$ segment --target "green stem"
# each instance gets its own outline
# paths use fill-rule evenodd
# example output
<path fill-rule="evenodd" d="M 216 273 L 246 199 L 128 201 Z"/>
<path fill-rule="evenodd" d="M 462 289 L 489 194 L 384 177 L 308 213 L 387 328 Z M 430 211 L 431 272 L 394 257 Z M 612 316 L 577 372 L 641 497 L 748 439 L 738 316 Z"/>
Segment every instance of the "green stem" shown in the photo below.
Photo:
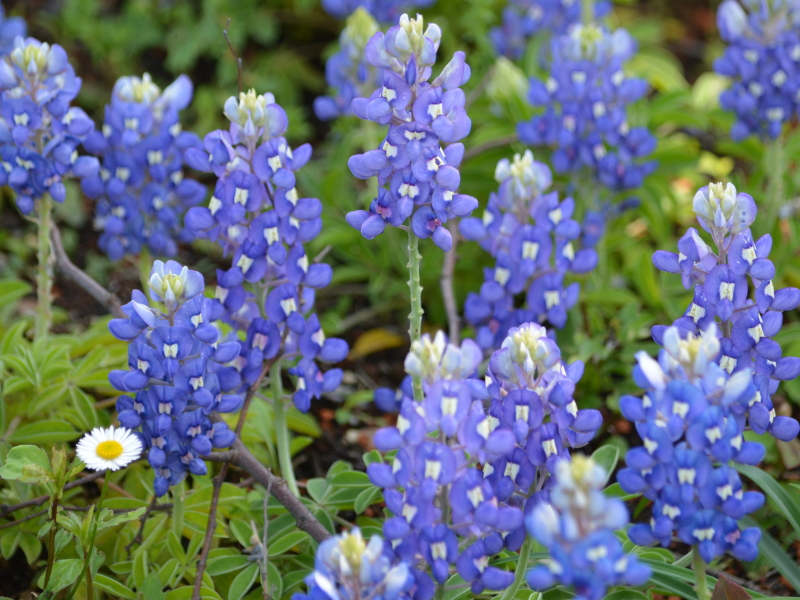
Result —
<path fill-rule="evenodd" d="M 44 194 L 39 201 L 38 212 L 38 262 L 37 289 L 38 299 L 34 330 L 36 340 L 47 336 L 52 324 L 52 294 L 53 260 L 50 237 L 52 226 L 52 200 L 48 194 Z"/>
<path fill-rule="evenodd" d="M 527 570 L 530 553 L 533 543 L 533 539 L 529 536 L 527 536 L 520 550 L 519 557 L 515 572 L 514 582 L 503 593 L 499 600 L 509 600 L 513 599 L 516 593 L 523 584 Z"/>
<path fill-rule="evenodd" d="M 594 19 L 594 6 L 593 0 L 581 0 L 581 18 L 583 24 L 587 24 L 591 23 Z"/>
<path fill-rule="evenodd" d="M 282 477 L 286 481 L 288 489 L 296 496 L 300 496 L 293 470 L 290 448 L 290 442 L 286 416 L 286 408 L 284 404 L 281 374 L 281 361 L 277 360 L 270 369 L 270 383 L 273 394 L 274 425 L 276 433 L 278 459 Z"/>
<path fill-rule="evenodd" d="M 138 268 L 141 288 L 147 297 L 151 299 L 150 292 L 149 281 L 153 263 L 151 255 L 146 247 L 142 247 L 139 255 Z"/>
<path fill-rule="evenodd" d="M 51 497 L 51 518 L 52 524 L 49 535 L 48 544 L 48 554 L 46 571 L 44 584 L 44 588 L 46 589 L 50 579 L 55 557 L 55 539 L 57 532 L 58 499 L 57 494 Z"/>
<path fill-rule="evenodd" d="M 410 326 L 409 331 L 410 340 L 412 344 L 421 338 L 421 327 L 423 311 L 421 299 L 422 289 L 420 275 L 420 265 L 422 257 L 419 252 L 419 240 L 409 226 L 408 233 L 409 237 L 408 248 L 409 260 L 407 266 L 409 270 L 409 282 L 411 311 L 409 315 Z M 414 375 L 413 380 L 413 391 L 414 399 L 420 403 L 423 399 L 422 378 Z"/>
<path fill-rule="evenodd" d="M 698 547 L 694 546 L 692 550 L 693 552 L 693 567 L 695 574 L 695 592 L 696 590 L 698 600 L 710 600 L 706 574 L 706 564 L 700 555 Z"/>
<path fill-rule="evenodd" d="M 767 156 L 768 160 L 765 166 L 767 174 L 767 219 L 766 224 L 770 233 L 773 229 L 781 206 L 785 199 L 785 192 L 784 181 L 786 165 L 784 141 L 783 135 L 781 133 L 768 148 Z"/>
<path fill-rule="evenodd" d="M 99 517 L 107 491 L 110 478 L 110 473 L 106 471 L 99 501 L 98 500 L 97 509 L 94 514 L 94 518 L 88 547 L 84 549 L 85 554 L 84 563 L 84 567 L 77 580 L 65 600 L 71 600 L 76 592 L 80 584 L 85 573 L 87 577 L 87 599 L 91 600 L 92 582 L 91 577 L 90 564 L 91 556 L 93 555 Z"/>

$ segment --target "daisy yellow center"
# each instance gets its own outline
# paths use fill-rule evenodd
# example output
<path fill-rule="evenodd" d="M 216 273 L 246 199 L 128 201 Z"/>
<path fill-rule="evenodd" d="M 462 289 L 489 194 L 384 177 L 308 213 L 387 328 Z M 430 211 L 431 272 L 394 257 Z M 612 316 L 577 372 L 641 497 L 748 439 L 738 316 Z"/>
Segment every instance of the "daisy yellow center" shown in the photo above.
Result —
<path fill-rule="evenodd" d="M 110 440 L 99 443 L 96 449 L 96 454 L 101 458 L 105 460 L 114 460 L 121 456 L 123 452 L 123 446 L 118 442 L 114 440 Z"/>

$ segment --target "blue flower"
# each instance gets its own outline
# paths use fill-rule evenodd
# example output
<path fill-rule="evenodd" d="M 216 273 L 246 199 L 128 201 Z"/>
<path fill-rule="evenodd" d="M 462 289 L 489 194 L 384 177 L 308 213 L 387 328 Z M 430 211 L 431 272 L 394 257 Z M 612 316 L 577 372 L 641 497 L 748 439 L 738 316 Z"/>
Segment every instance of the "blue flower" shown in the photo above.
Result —
<path fill-rule="evenodd" d="M 527 578 L 530 586 L 536 590 L 545 590 L 558 584 L 573 588 L 577 598 L 584 600 L 598 600 L 604 597 L 608 588 L 616 585 L 637 586 L 645 582 L 650 576 L 650 569 L 625 553 L 622 544 L 613 532 L 624 527 L 628 521 L 627 509 L 621 500 L 606 497 L 602 491 L 607 475 L 602 467 L 582 455 L 574 455 L 571 462 L 562 459 L 555 463 L 554 480 L 547 499 L 540 498 L 525 520 L 529 533 L 549 551 L 551 558 L 529 571 Z"/>
<path fill-rule="evenodd" d="M 797 6 L 792 3 L 781 5 L 753 5 L 737 0 L 724 0 L 718 9 L 717 22 L 722 39 L 728 44 L 723 55 L 714 62 L 714 70 L 732 80 L 732 86 L 720 95 L 720 105 L 735 114 L 736 120 L 731 128 L 731 138 L 740 140 L 754 134 L 766 139 L 778 137 L 785 122 L 792 118 L 797 109 L 797 74 L 800 67 L 800 41 L 795 24 L 798 17 Z"/>
<path fill-rule="evenodd" d="M 648 88 L 643 80 L 625 78 L 622 64 L 634 53 L 635 45 L 629 34 L 623 28 L 612 32 L 592 24 L 577 24 L 552 40 L 550 74 L 546 81 L 532 79 L 528 99 L 534 107 L 544 107 L 544 112 L 517 126 L 520 139 L 530 145 L 554 146 L 553 165 L 558 173 L 588 170 L 605 186 L 613 191 L 637 188 L 655 167 L 654 161 L 642 161 L 655 150 L 656 140 L 645 128 L 629 126 L 627 114 L 627 105 L 643 96 Z"/>
<path fill-rule="evenodd" d="M 422 16 L 412 19 L 403 14 L 399 25 L 373 35 L 365 47 L 365 59 L 379 71 L 381 85 L 367 97 L 356 97 L 351 104 L 356 117 L 389 126 L 386 138 L 377 149 L 352 156 L 347 163 L 353 175 L 362 179 L 378 177 L 379 193 L 367 211 L 357 210 L 348 214 L 347 221 L 369 240 L 383 232 L 387 224 L 396 227 L 403 226 L 411 215 L 411 230 L 419 239 L 431 238 L 438 247 L 446 251 L 452 246 L 451 234 L 444 224 L 450 219 L 468 216 L 477 206 L 477 199 L 457 192 L 460 182 L 459 166 L 465 149 L 459 141 L 470 132 L 471 122 L 464 109 L 465 97 L 460 87 L 469 80 L 470 72 L 463 52 L 457 52 L 436 78 L 430 80 L 442 31 L 435 25 L 430 25 L 423 31 Z"/>

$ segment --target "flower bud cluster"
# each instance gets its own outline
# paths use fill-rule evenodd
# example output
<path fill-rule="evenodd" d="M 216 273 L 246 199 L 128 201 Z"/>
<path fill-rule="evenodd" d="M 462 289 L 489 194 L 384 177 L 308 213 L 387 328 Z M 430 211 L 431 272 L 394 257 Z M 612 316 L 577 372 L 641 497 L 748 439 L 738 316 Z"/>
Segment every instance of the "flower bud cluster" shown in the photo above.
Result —
<path fill-rule="evenodd" d="M 303 244 L 312 241 L 322 229 L 322 205 L 317 198 L 301 198 L 296 187 L 296 173 L 311 157 L 311 147 L 307 144 L 292 150 L 283 136 L 288 125 L 286 114 L 271 94 L 259 95 L 251 90 L 225 102 L 224 114 L 232 122 L 228 131 L 218 130 L 205 135 L 202 149 L 190 148 L 186 153 L 187 164 L 198 170 L 214 172 L 219 177 L 208 207 L 193 207 L 186 214 L 186 227 L 193 235 L 218 242 L 226 254 L 232 254 L 231 269 L 218 271 L 215 297 L 211 302 L 211 318 L 223 320 L 246 337 L 235 363 L 245 383 L 252 384 L 258 379 L 266 363 L 284 351 L 303 357 L 288 373 L 296 376 L 295 406 L 304 413 L 309 409 L 311 400 L 338 387 L 342 372 L 335 368 L 323 374 L 314 361 L 340 362 L 349 350 L 343 339 L 326 339 L 314 310 L 315 290 L 329 285 L 332 275 L 331 267 L 309 259 Z"/>
<path fill-rule="evenodd" d="M 98 244 L 114 261 L 128 254 L 138 254 L 145 246 L 156 255 L 175 256 L 178 242 L 189 242 L 194 238 L 183 225 L 185 211 L 205 200 L 206 188 L 197 181 L 184 177 L 184 155 L 187 148 L 199 147 L 201 141 L 195 134 L 182 131 L 178 113 L 191 103 L 193 83 L 183 74 L 162 92 L 146 72 L 143 77 L 122 77 L 115 84 L 110 105 L 106 105 L 102 131 L 93 131 L 84 141 L 84 147 L 103 161 L 98 176 L 82 180 L 82 189 L 88 197 L 98 200 L 94 227 L 102 231 Z"/>
<path fill-rule="evenodd" d="M 173 261 L 155 261 L 149 282 L 151 298 L 163 306 L 151 306 L 142 291 L 134 291 L 131 302 L 122 307 L 128 318 L 111 319 L 109 329 L 116 338 L 129 342 L 128 370 L 114 370 L 109 375 L 109 380 L 116 389 L 134 396 L 122 395 L 117 401 L 118 418 L 123 427 L 133 430 L 141 429 L 139 435 L 155 473 L 154 489 L 158 497 L 166 494 L 169 487 L 180 482 L 188 472 L 198 475 L 206 474 L 206 466 L 200 457 L 209 454 L 213 448 L 227 448 L 235 441 L 235 435 L 224 422 L 212 423 L 208 416 L 213 412 L 234 412 L 240 408 L 243 399 L 236 392 L 241 386 L 241 376 L 230 364 L 240 352 L 239 341 L 223 341 L 211 315 L 212 301 L 204 297 L 204 281 L 201 274 Z"/>
<path fill-rule="evenodd" d="M 459 229 L 465 239 L 478 241 L 496 260 L 495 267 L 485 269 L 485 279 L 479 293 L 468 294 L 464 309 L 465 319 L 476 329 L 476 340 L 482 349 L 497 348 L 503 341 L 508 330 L 527 321 L 548 322 L 559 329 L 565 325 L 568 311 L 577 300 L 580 287 L 577 282 L 564 286 L 566 273 L 587 273 L 597 265 L 597 255 L 594 248 L 602 233 L 605 218 L 599 213 L 588 213 L 582 226 L 573 218 L 574 202 L 571 197 L 559 202 L 558 192 L 546 192 L 552 181 L 550 170 L 545 164 L 534 161 L 532 153 L 528 150 L 523 156 L 515 155 L 512 162 L 505 158 L 498 163 L 495 176 L 500 185 L 498 193 L 492 193 L 482 219 L 471 217 L 461 221 Z M 526 292 L 526 304 L 524 308 L 515 307 L 515 297 Z"/>
<path fill-rule="evenodd" d="M 796 2 L 762 2 L 758 3 L 736 0 L 724 0 L 718 9 L 717 22 L 721 37 L 728 44 L 723 55 L 714 62 L 714 70 L 732 79 L 732 86 L 720 95 L 720 105 L 735 114 L 736 120 L 731 129 L 731 138 L 741 140 L 753 134 L 766 138 L 777 138 L 785 122 L 789 121 L 797 112 L 800 90 L 800 38 L 797 27 L 800 11 Z"/>
<path fill-rule="evenodd" d="M 514 60 L 521 58 L 525 51 L 529 40 L 535 36 L 544 35 L 560 36 L 566 33 L 570 27 L 580 22 L 582 15 L 582 3 L 574 0 L 510 0 L 503 10 L 501 26 L 492 28 L 488 33 L 497 53 Z M 594 18 L 599 19 L 610 11 L 610 3 L 606 0 L 599 0 L 593 3 Z"/>
<path fill-rule="evenodd" d="M 434 588 L 428 575 L 403 559 L 399 559 L 388 544 L 375 535 L 367 543 L 357 527 L 321 542 L 316 552 L 314 570 L 306 579 L 307 594 L 294 594 L 295 600 L 431 600 Z"/>
<path fill-rule="evenodd" d="M 363 7 L 359 7 L 348 17 L 346 26 L 339 37 L 339 50 L 327 60 L 325 73 L 326 83 L 334 95 L 317 97 L 314 102 L 314 110 L 317 117 L 325 122 L 342 116 L 352 115 L 351 103 L 355 98 L 369 94 L 382 80 L 375 68 L 367 62 L 364 53 L 368 41 L 378 30 L 378 25 L 374 18 Z"/>
<path fill-rule="evenodd" d="M 573 588 L 578 600 L 599 600 L 604 597 L 608 588 L 618 585 L 633 586 L 643 584 L 650 577 L 650 569 L 625 552 L 621 542 L 613 533 L 628 524 L 628 513 L 624 503 L 618 499 L 605 497 L 603 490 L 608 475 L 600 465 L 582 455 L 574 455 L 572 461 L 560 460 L 556 463 L 552 487 L 548 490 L 547 499 L 540 499 L 525 520 L 530 535 L 545 547 L 551 556 L 545 563 L 530 570 L 526 579 L 533 590 L 545 590 L 557 585 Z"/>
<path fill-rule="evenodd" d="M 472 593 L 506 588 L 513 580 L 513 574 L 489 564 L 490 558 L 504 549 L 519 550 L 525 538 L 523 516 L 533 505 L 527 500 L 541 491 L 558 457 L 569 457 L 568 448 L 582 445 L 589 441 L 601 422 L 598 411 L 578 410 L 571 393 L 582 372 L 582 364 L 563 365 L 558 348 L 540 325 L 529 323 L 511 331 L 502 349 L 494 354 L 484 382 L 475 377 L 483 352 L 469 339 L 459 347 L 449 344 L 441 332 L 432 339 L 426 335 L 414 345 L 406 360 L 406 371 L 423 380 L 424 400 L 419 404 L 410 397 L 407 385 L 402 388 L 396 425 L 376 431 L 374 442 L 379 451 L 397 451 L 387 462 L 368 465 L 368 473 L 373 483 L 383 488 L 386 504 L 393 515 L 384 525 L 384 535 L 399 556 L 413 563 L 423 558 L 430 566 L 434 580 L 442 586 L 454 570 L 471 585 Z"/>
<path fill-rule="evenodd" d="M 779 344 L 772 339 L 782 327 L 784 311 L 792 310 L 800 304 L 800 290 L 794 288 L 774 289 L 775 266 L 768 258 L 773 242 L 768 234 L 755 241 L 749 228 L 758 213 L 752 196 L 738 192 L 732 184 L 716 183 L 700 189 L 694 199 L 693 206 L 701 227 L 711 235 L 716 252 L 704 241 L 696 229 L 690 228 L 678 243 L 678 254 L 659 250 L 653 255 L 653 262 L 660 270 L 681 274 L 686 289 L 694 289 L 694 298 L 683 316 L 674 322 L 683 337 L 689 334 L 696 336 L 717 322 L 721 348 L 716 363 L 731 376 L 742 371 L 752 372 L 753 392 L 747 399 L 746 405 L 735 411 L 743 429 L 746 416 L 752 429 L 759 433 L 768 432 L 779 439 L 790 440 L 797 436 L 800 427 L 794 419 L 777 416 L 770 396 L 777 390 L 779 382 L 796 378 L 800 372 L 800 358 L 783 357 Z M 663 343 L 665 326 L 658 326 L 652 332 L 657 342 Z"/>
<path fill-rule="evenodd" d="M 0 59 L 0 181 L 0 185 L 8 185 L 15 192 L 17 205 L 21 212 L 28 214 L 33 210 L 35 201 L 48 193 L 56 202 L 63 202 L 67 194 L 63 179 L 72 175 L 82 178 L 97 175 L 100 166 L 96 158 L 78 155 L 77 148 L 82 140 L 94 129 L 94 123 L 81 108 L 69 106 L 81 88 L 81 79 L 76 76 L 62 47 L 41 42 L 35 39 L 17 36 L 9 53 Z"/>
<path fill-rule="evenodd" d="M 469 134 L 471 123 L 464 108 L 465 96 L 460 87 L 468 81 L 471 72 L 459 50 L 436 78 L 430 81 L 442 30 L 433 23 L 424 28 L 422 16 L 412 19 L 403 14 L 398 25 L 389 29 L 386 34 L 378 32 L 368 42 L 365 53 L 368 62 L 380 70 L 382 85 L 368 97 L 356 98 L 352 103 L 353 112 L 360 118 L 389 126 L 387 135 L 379 148 L 350 157 L 348 165 L 355 176 L 362 179 L 378 176 L 378 195 L 367 210 L 352 211 L 347 216 L 347 222 L 369 240 L 382 233 L 387 225 L 402 227 L 411 216 L 410 230 L 420 239 L 431 238 L 437 246 L 446 251 L 452 246 L 451 234 L 444 225 L 451 218 L 468 216 L 478 205 L 475 198 L 457 192 L 460 182 L 459 166 L 464 154 L 463 144 L 457 142 Z"/>
<path fill-rule="evenodd" d="M 544 111 L 518 126 L 519 138 L 528 145 L 546 145 L 554 148 L 552 160 L 556 172 L 563 173 L 586 169 L 605 187 L 614 191 L 637 188 L 655 167 L 654 161 L 640 162 L 655 150 L 656 140 L 645 127 L 631 127 L 628 122 L 627 105 L 641 98 L 648 89 L 644 80 L 625 77 L 622 65 L 635 53 L 635 43 L 626 30 L 620 28 L 612 33 L 596 24 L 573 25 L 569 32 L 552 40 L 550 74 L 545 82 L 533 77 L 529 93 L 529 102 Z"/>

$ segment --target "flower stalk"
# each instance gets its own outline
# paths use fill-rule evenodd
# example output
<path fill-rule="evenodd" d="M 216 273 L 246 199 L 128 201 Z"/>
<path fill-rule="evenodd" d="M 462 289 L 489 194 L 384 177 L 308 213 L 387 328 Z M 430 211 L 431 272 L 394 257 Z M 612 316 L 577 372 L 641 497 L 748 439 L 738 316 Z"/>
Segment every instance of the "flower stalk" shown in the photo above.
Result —
<path fill-rule="evenodd" d="M 694 545 L 693 550 L 693 567 L 695 574 L 695 592 L 696 590 L 698 600 L 710 600 L 710 597 L 707 583 L 706 568 L 705 562 L 701 556 L 698 547 Z"/>
<path fill-rule="evenodd" d="M 281 361 L 277 360 L 270 370 L 270 384 L 273 395 L 274 427 L 275 427 L 278 458 L 281 474 L 290 490 L 294 495 L 299 497 L 299 490 L 295 479 L 291 457 L 290 442 L 286 414 L 286 409 L 283 398 L 283 389 L 281 377 Z"/>
<path fill-rule="evenodd" d="M 38 214 L 38 249 L 37 254 L 38 262 L 37 285 L 37 306 L 34 329 L 35 339 L 41 339 L 48 334 L 52 324 L 52 299 L 53 257 L 50 238 L 52 226 L 52 200 L 49 194 L 44 194 L 39 201 Z"/>
<path fill-rule="evenodd" d="M 520 550 L 513 583 L 505 590 L 499 600 L 512 600 L 515 596 L 517 592 L 524 582 L 526 573 L 528 569 L 528 563 L 533 542 L 533 538 L 527 536 Z"/>
<path fill-rule="evenodd" d="M 110 473 L 106 471 L 103 477 L 103 485 L 101 489 L 101 493 L 94 516 L 93 523 L 88 545 L 84 550 L 84 566 L 77 580 L 65 600 L 71 600 L 75 594 L 85 573 L 87 580 L 87 598 L 93 598 L 93 589 L 90 560 L 94 550 L 99 518 L 109 485 Z"/>
<path fill-rule="evenodd" d="M 420 265 L 422 257 L 419 252 L 419 239 L 409 227 L 408 233 L 409 237 L 408 248 L 409 260 L 407 266 L 409 270 L 409 279 L 408 284 L 410 292 L 410 299 L 411 311 L 409 315 L 409 335 L 411 344 L 420 339 L 422 316 L 424 312 L 421 299 L 422 290 L 420 274 Z M 413 376 L 413 389 L 414 399 L 419 402 L 423 400 L 422 380 L 421 376 Z"/>

